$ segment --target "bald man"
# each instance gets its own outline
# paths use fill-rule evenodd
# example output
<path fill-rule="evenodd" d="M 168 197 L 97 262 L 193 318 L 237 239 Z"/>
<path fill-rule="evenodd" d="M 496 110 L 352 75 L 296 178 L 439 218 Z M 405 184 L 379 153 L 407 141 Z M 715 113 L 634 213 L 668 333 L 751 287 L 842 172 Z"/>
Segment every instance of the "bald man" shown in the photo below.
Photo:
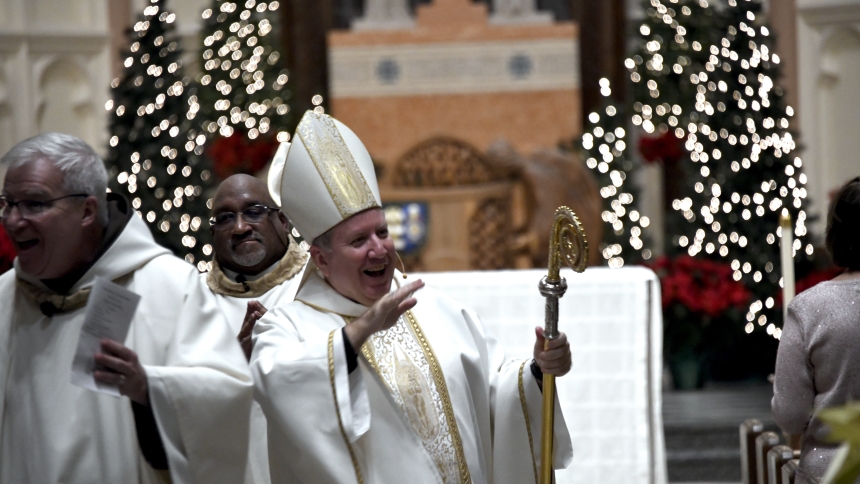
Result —
<path fill-rule="evenodd" d="M 289 235 L 289 221 L 272 199 L 265 183 L 251 176 L 240 174 L 229 177 L 219 187 L 214 198 L 210 222 L 214 247 L 213 270 L 203 276 L 217 303 L 236 334 L 248 359 L 251 349 L 250 333 L 254 322 L 265 309 L 293 301 L 308 255 Z M 245 475 L 245 484 L 270 482 L 265 418 L 259 406 L 254 402 L 251 412 L 251 428 L 248 465 Z"/>

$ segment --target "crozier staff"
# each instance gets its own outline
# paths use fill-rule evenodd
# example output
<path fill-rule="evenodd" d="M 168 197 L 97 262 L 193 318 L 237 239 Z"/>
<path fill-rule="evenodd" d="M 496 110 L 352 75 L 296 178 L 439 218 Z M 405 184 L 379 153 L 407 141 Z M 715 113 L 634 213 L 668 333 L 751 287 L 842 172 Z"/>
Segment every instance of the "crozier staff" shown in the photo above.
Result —
<path fill-rule="evenodd" d="M 197 482 L 233 484 L 240 481 L 247 457 L 248 419 L 253 387 L 240 347 L 217 308 L 208 297 L 195 269 L 155 243 L 148 229 L 122 196 L 106 193 L 107 174 L 102 161 L 86 143 L 68 134 L 46 133 L 18 143 L 0 161 L 8 167 L 0 200 L 0 218 L 18 253 L 13 270 L 0 277 L 0 390 L 0 483 L 160 483 L 167 474 L 175 484 Z M 93 374 L 98 381 L 117 386 L 124 399 L 91 391 L 70 384 L 70 371 L 85 313 L 89 292 L 97 276 L 108 279 L 142 296 L 125 341 L 103 340 L 95 361 L 105 368 Z"/>
<path fill-rule="evenodd" d="M 410 483 L 522 483 L 536 480 L 540 459 L 541 392 L 537 381 L 542 371 L 561 376 L 570 371 L 570 347 L 563 333 L 543 351 L 542 329 L 536 328 L 534 360 L 508 360 L 475 313 L 417 281 L 404 282 L 394 268 L 395 253 L 382 210 L 371 159 L 360 140 L 344 125 L 328 116 L 308 111 L 302 119 L 291 144 L 273 163 L 274 185 L 280 187 L 283 210 L 307 240 L 312 240 L 311 259 L 295 302 L 269 310 L 256 324 L 251 364 L 258 400 L 268 419 L 272 482 L 393 483 L 408 477 Z M 556 409 L 555 465 L 565 467 L 572 457 L 570 439 L 560 410 Z"/>

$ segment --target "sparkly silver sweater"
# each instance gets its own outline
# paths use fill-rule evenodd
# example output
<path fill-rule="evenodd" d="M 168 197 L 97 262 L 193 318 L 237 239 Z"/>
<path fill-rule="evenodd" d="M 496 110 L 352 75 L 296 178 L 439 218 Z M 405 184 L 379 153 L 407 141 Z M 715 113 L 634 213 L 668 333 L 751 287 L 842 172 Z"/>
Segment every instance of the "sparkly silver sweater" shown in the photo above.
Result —
<path fill-rule="evenodd" d="M 803 474 L 801 482 L 806 483 L 822 477 L 837 446 L 821 441 L 827 431 L 814 416 L 819 409 L 845 404 L 849 399 L 860 400 L 860 279 L 823 282 L 800 294 L 789 304 L 787 320 L 784 325 L 777 357 L 772 408 L 774 419 L 784 431 L 793 434 L 803 434 L 800 468 Z"/>

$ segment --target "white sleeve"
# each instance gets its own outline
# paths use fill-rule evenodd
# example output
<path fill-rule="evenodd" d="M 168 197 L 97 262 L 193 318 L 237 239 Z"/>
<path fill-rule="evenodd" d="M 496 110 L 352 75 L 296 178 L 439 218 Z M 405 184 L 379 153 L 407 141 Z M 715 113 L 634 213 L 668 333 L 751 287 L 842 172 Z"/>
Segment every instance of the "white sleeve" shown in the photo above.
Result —
<path fill-rule="evenodd" d="M 541 458 L 542 393 L 529 367 L 531 360 L 508 360 L 497 341 L 485 328 L 477 315 L 468 311 L 463 311 L 464 317 L 485 342 L 488 368 L 487 373 L 490 377 L 491 400 L 493 420 L 493 476 L 495 484 L 513 484 L 535 481 L 539 474 Z M 553 468 L 558 469 L 566 468 L 572 462 L 573 452 L 569 432 L 556 394 L 555 399 L 553 453 Z"/>
<path fill-rule="evenodd" d="M 252 396 L 252 381 L 239 344 L 214 302 L 205 296 L 203 288 L 195 274 L 187 283 L 188 291 L 175 323 L 174 333 L 163 365 L 145 365 L 149 388 L 150 402 L 165 448 L 173 482 L 179 484 L 202 483 L 234 483 L 242 481 L 246 467 Z"/>

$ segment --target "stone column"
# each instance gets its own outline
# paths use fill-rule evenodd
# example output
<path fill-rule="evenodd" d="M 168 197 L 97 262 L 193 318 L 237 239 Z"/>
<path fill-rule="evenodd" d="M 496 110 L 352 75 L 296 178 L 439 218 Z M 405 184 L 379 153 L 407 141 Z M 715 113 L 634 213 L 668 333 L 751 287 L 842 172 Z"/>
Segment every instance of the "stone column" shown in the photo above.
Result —
<path fill-rule="evenodd" d="M 354 21 L 352 25 L 353 30 L 373 30 L 406 29 L 414 27 L 414 21 L 409 11 L 408 0 L 366 0 L 364 16 Z"/>
<path fill-rule="evenodd" d="M 311 102 L 314 95 L 322 95 L 324 99 L 323 107 L 328 107 L 328 50 L 326 36 L 331 26 L 331 0 L 290 0 L 281 2 L 283 52 L 286 56 L 286 62 L 293 84 L 293 96 L 296 101 L 295 110 L 296 119 L 300 119 L 306 110 L 315 108 Z"/>

